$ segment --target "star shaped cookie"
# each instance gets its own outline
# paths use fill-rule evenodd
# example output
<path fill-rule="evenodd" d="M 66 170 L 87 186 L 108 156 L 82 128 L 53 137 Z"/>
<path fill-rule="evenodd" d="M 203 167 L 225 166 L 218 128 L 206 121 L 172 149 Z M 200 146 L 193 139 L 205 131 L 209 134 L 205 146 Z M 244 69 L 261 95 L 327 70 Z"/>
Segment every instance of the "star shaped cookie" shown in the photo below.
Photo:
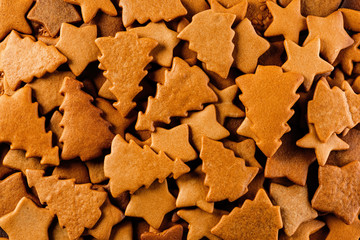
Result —
<path fill-rule="evenodd" d="M 311 124 L 309 124 L 309 133 L 307 134 L 296 142 L 296 145 L 303 148 L 314 148 L 315 150 L 317 160 L 320 166 L 324 166 L 331 151 L 336 150 L 345 150 L 349 148 L 349 145 L 338 137 L 335 133 L 332 134 L 328 141 L 324 143 L 324 142 L 320 141 L 316 133 L 314 126 Z"/>
<path fill-rule="evenodd" d="M 53 214 L 49 210 L 44 208 L 40 208 L 32 201 L 24 196 L 19 202 L 14 211 L 0 218 L 0 227 L 3 228 L 8 235 L 10 239 L 17 240 L 15 239 L 42 240 L 48 240 L 48 229 L 51 223 L 53 218 Z"/>
<path fill-rule="evenodd" d="M 230 7 L 226 7 L 221 4 L 220 1 L 216 0 L 210 0 L 209 3 L 213 11 L 221 13 L 228 13 L 236 15 L 235 23 L 239 23 L 240 21 L 244 19 L 247 11 L 248 5 L 248 1 L 246 0 L 239 0 L 237 3 Z"/>
<path fill-rule="evenodd" d="M 1 0 L 0 3 L 1 8 L 0 9 L 0 40 L 2 40 L 7 34 L 13 30 L 13 29 L 23 33 L 29 34 L 33 33 L 25 18 L 26 13 L 32 4 L 34 0 Z"/>
<path fill-rule="evenodd" d="M 284 43 L 285 49 L 287 53 L 288 58 L 286 62 L 281 67 L 286 71 L 290 71 L 299 73 L 304 76 L 304 80 L 303 84 L 306 91 L 309 91 L 316 75 L 328 73 L 332 71 L 334 67 L 326 61 L 320 58 L 320 40 L 317 36 L 316 38 L 309 42 L 303 47 L 299 46 L 291 40 L 285 39 Z"/>
<path fill-rule="evenodd" d="M 179 210 L 176 214 L 189 223 L 189 228 L 188 239 L 190 240 L 201 239 L 205 237 L 211 240 L 220 240 L 220 238 L 211 233 L 211 229 L 218 223 L 223 215 L 228 213 L 220 210 L 214 210 L 214 213 L 210 213 L 200 210 L 202 209 L 187 210 Z"/>
<path fill-rule="evenodd" d="M 157 229 L 159 228 L 161 224 L 166 213 L 171 211 L 176 208 L 175 202 L 175 198 L 171 195 L 168 189 L 168 185 L 166 179 L 162 184 L 156 181 L 148 188 L 142 188 L 137 191 L 132 195 L 129 203 L 126 209 L 125 214 L 127 216 L 137 217 L 141 217 L 145 219 L 151 226 Z"/>
<path fill-rule="evenodd" d="M 304 43 L 305 45 L 312 40 L 318 36 L 319 36 L 321 43 L 321 53 L 329 63 L 333 63 L 341 50 L 350 46 L 355 42 L 347 33 L 344 28 L 343 14 L 339 11 L 336 11 L 326 17 L 308 16 L 306 20 L 307 20 L 308 30 L 309 28 L 309 34 Z"/>
<path fill-rule="evenodd" d="M 292 236 L 297 230 L 301 224 L 307 221 L 315 219 L 318 215 L 317 213 L 311 206 L 308 199 L 308 191 L 307 186 L 302 187 L 302 186 L 295 185 L 288 187 L 280 185 L 281 184 L 271 183 L 270 188 L 270 193 L 271 197 L 275 200 L 276 204 L 280 206 L 282 218 L 284 225 L 284 231 L 288 236 Z"/>
<path fill-rule="evenodd" d="M 353 224 L 358 218 L 358 213 L 360 209 L 360 182 L 359 178 L 360 170 L 360 165 L 359 161 L 354 161 L 340 168 L 336 166 L 326 165 L 323 167 L 319 167 L 319 172 L 318 176 L 319 180 L 319 186 L 315 193 L 311 202 L 314 209 L 323 212 L 329 212 L 333 213 L 347 224 Z"/>
<path fill-rule="evenodd" d="M 117 15 L 117 11 L 115 7 L 112 3 L 111 0 L 98 0 L 94 1 L 82 0 L 66 0 L 64 1 L 73 4 L 78 5 L 81 7 L 82 15 L 84 22 L 87 23 L 93 19 L 98 11 L 101 10 L 105 13 L 111 16 L 115 16 Z"/>
<path fill-rule="evenodd" d="M 214 104 L 207 106 L 204 110 L 192 113 L 186 118 L 181 118 L 181 124 L 187 124 L 190 128 L 191 132 L 192 140 L 196 148 L 199 150 L 201 149 L 201 139 L 203 135 L 214 140 L 219 140 L 224 138 L 230 135 L 229 131 L 223 127 L 220 123 L 217 122 L 216 117 L 216 109 Z"/>
<path fill-rule="evenodd" d="M 306 19 L 301 14 L 301 0 L 292 0 L 290 4 L 285 8 L 283 8 L 271 1 L 267 1 L 266 3 L 273 17 L 273 21 L 265 31 L 264 36 L 269 37 L 280 35 L 283 35 L 285 39 L 288 39 L 298 43 L 299 37 L 300 32 L 307 29 L 306 23 Z"/>
<path fill-rule="evenodd" d="M 236 118 L 244 117 L 245 113 L 233 103 L 233 101 L 237 95 L 238 89 L 239 88 L 235 85 L 230 86 L 222 90 L 218 89 L 214 85 L 210 84 L 210 86 L 216 94 L 218 97 L 218 102 L 214 104 L 216 108 L 217 112 L 217 118 L 219 123 L 223 125 L 227 117 Z"/>
<path fill-rule="evenodd" d="M 76 10 L 71 4 L 67 3 L 63 0 L 37 0 L 33 8 L 29 12 L 27 16 L 28 19 L 39 23 L 43 25 L 51 37 L 55 37 L 59 31 L 62 23 L 72 23 L 81 21 L 81 17 Z"/>
<path fill-rule="evenodd" d="M 55 46 L 58 49 L 68 58 L 68 64 L 72 72 L 77 76 L 79 76 L 90 62 L 96 61 L 100 52 L 98 48 L 95 43 L 95 39 L 97 38 L 97 29 L 96 25 L 92 25 L 81 27 L 79 28 L 70 24 L 63 23 L 61 27 L 60 34 L 60 39 Z"/>
<path fill-rule="evenodd" d="M 168 130 L 163 128 L 158 127 L 155 132 L 151 134 L 151 148 L 158 152 L 163 150 L 171 159 L 179 158 L 185 162 L 193 160 L 197 158 L 197 154 L 189 142 L 189 128 L 187 124 L 183 124 Z"/>

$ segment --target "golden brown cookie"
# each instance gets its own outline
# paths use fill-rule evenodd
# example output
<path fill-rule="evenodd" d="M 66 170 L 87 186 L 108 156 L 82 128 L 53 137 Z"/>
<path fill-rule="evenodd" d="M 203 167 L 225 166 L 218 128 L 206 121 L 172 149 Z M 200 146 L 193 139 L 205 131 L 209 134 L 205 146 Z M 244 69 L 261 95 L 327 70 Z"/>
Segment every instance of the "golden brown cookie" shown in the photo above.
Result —
<path fill-rule="evenodd" d="M 141 217 L 145 219 L 151 226 L 157 229 L 159 228 L 161 224 L 166 213 L 171 211 L 176 208 L 175 202 L 175 198 L 171 194 L 168 189 L 168 185 L 166 180 L 162 183 L 155 181 L 149 188 L 142 188 L 138 190 L 132 195 L 129 203 L 126 209 L 125 214 L 126 216 Z"/>
<path fill-rule="evenodd" d="M 90 62 L 96 61 L 100 52 L 95 43 L 95 40 L 97 36 L 97 29 L 96 25 L 92 25 L 84 26 L 79 28 L 70 24 L 62 23 L 60 31 L 60 36 L 59 40 L 55 46 L 58 50 L 68 58 L 68 64 L 70 68 L 74 75 L 79 76 L 84 70 Z"/>
<path fill-rule="evenodd" d="M 358 179 L 358 175 L 360 171 L 360 164 L 358 161 L 354 161 L 342 167 L 340 167 L 327 165 L 319 168 L 319 186 L 315 193 L 311 202 L 314 209 L 324 212 L 331 212 L 341 219 L 347 224 L 351 224 L 358 218 L 358 214 L 360 207 L 358 199 L 360 195 L 358 190 L 359 186 Z"/>
<path fill-rule="evenodd" d="M 47 209 L 38 207 L 31 199 L 24 197 L 19 201 L 14 211 L 0 218 L 0 227 L 5 230 L 8 235 L 10 239 L 15 239 L 44 240 L 48 240 L 48 230 L 53 218 L 53 214 Z"/>
<path fill-rule="evenodd" d="M 76 10 L 72 5 L 62 0 L 37 0 L 33 8 L 29 12 L 27 16 L 29 20 L 37 22 L 43 25 L 51 37 L 55 37 L 59 31 L 62 23 L 72 23 L 81 21 L 81 17 Z"/>
<path fill-rule="evenodd" d="M 277 239 L 278 234 L 278 230 L 282 228 L 283 224 L 281 218 L 279 206 L 273 206 L 264 189 L 260 189 L 253 201 L 247 200 L 244 203 L 241 208 L 236 207 L 231 211 L 229 215 L 224 215 L 216 226 L 210 232 L 224 239 L 265 239 L 263 240 Z"/>
<path fill-rule="evenodd" d="M 197 66 L 190 67 L 185 61 L 179 58 L 174 58 L 173 65 L 171 71 L 165 71 L 165 80 L 164 84 L 158 84 L 155 97 L 149 97 L 147 107 L 145 112 L 139 112 L 137 122 L 135 126 L 135 130 L 146 130 L 155 131 L 154 123 L 161 122 L 169 124 L 171 120 L 170 118 L 175 116 L 186 117 L 189 111 L 198 110 L 203 110 L 203 104 L 217 101 L 217 96 L 209 86 L 209 79 L 205 73 Z M 190 97 L 191 101 L 187 101 Z M 181 84 L 185 82 L 187 84 Z"/>
<path fill-rule="evenodd" d="M 59 141 L 63 143 L 63 149 L 61 155 L 62 159 L 69 160 L 79 156 L 82 161 L 86 161 L 101 156 L 103 148 L 109 148 L 114 135 L 109 129 L 110 123 L 103 119 L 101 115 L 102 111 L 98 108 L 92 105 L 93 98 L 88 94 L 82 90 L 83 84 L 75 79 L 66 77 L 61 87 L 60 92 L 64 95 L 64 99 L 59 109 L 64 113 L 60 125 L 64 129 L 62 133 Z M 83 132 L 78 130 L 83 129 Z"/>
<path fill-rule="evenodd" d="M 206 64 L 207 69 L 215 72 L 225 79 L 228 76 L 230 68 L 233 62 L 232 53 L 234 46 L 232 40 L 235 34 L 231 27 L 235 19 L 235 15 L 226 13 L 217 13 L 211 10 L 206 10 L 194 16 L 191 23 L 187 26 L 179 33 L 178 38 L 189 41 L 189 48 L 197 53 L 197 58 Z M 218 33 L 215 35 L 211 34 L 214 32 Z"/>
<path fill-rule="evenodd" d="M 13 29 L 23 33 L 29 34 L 33 33 L 30 27 L 26 21 L 25 16 L 26 13 L 34 1 L 30 0 L 1 0 L 0 17 L 0 39 L 3 39 L 9 32 L 13 30 Z"/>
<path fill-rule="evenodd" d="M 129 26 L 136 20 L 141 24 L 142 24 L 149 20 L 153 22 L 158 22 L 161 20 L 170 21 L 180 16 L 186 15 L 187 11 L 182 4 L 180 0 L 148 0 L 145 2 L 138 0 L 126 1 L 128 0 L 120 0 L 119 4 L 123 11 L 122 16 L 125 28 Z"/>

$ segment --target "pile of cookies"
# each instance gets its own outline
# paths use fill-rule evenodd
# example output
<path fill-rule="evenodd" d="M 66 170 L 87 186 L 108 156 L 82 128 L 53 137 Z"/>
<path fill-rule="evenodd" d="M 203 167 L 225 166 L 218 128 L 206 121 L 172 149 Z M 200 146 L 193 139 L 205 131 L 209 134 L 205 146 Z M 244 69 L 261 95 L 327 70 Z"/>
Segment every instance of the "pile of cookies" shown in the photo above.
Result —
<path fill-rule="evenodd" d="M 0 239 L 21 240 L 73 240 L 77 239 L 124 240 L 134 239 L 149 240 L 213 239 L 238 240 L 354 240 L 360 238 L 360 124 L 360 4 L 358 0 L 44 0 L 0 0 Z"/>

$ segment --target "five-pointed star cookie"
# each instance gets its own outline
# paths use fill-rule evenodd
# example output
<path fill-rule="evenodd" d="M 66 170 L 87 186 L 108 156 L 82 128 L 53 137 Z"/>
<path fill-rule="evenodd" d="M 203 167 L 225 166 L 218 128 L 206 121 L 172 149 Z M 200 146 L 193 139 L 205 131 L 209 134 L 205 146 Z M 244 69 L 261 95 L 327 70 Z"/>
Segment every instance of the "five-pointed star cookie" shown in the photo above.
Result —
<path fill-rule="evenodd" d="M 334 63 L 334 66 L 341 64 L 342 69 L 347 75 L 351 75 L 353 71 L 353 66 L 354 68 L 353 62 L 360 62 L 360 51 L 359 47 L 360 43 L 360 33 L 356 34 L 351 37 L 354 39 L 354 43 L 349 47 L 342 50 L 340 52 L 337 58 Z"/>
<path fill-rule="evenodd" d="M 201 170 L 201 165 L 192 172 L 186 174 L 178 178 L 176 182 L 179 188 L 179 193 L 176 200 L 176 207 L 180 208 L 185 207 L 196 206 L 203 210 L 207 212 L 212 213 L 214 209 L 214 203 L 208 202 L 206 201 L 206 197 L 208 193 L 209 189 L 208 187 L 204 185 L 205 174 Z"/>
<path fill-rule="evenodd" d="M 216 108 L 217 112 L 217 119 L 219 123 L 223 125 L 227 117 L 236 118 L 244 117 L 245 113 L 233 103 L 233 101 L 237 95 L 238 89 L 239 88 L 235 85 L 230 86 L 222 90 L 221 90 L 217 88 L 213 85 L 211 84 L 210 86 L 216 94 L 218 97 L 218 102 L 214 104 Z"/>
<path fill-rule="evenodd" d="M 239 23 L 240 21 L 244 19 L 247 11 L 248 5 L 248 1 L 246 0 L 239 0 L 238 3 L 237 3 L 230 7 L 225 7 L 217 0 L 210 0 L 209 3 L 213 11 L 221 13 L 230 13 L 236 15 L 235 23 Z"/>
<path fill-rule="evenodd" d="M 335 12 L 326 17 L 308 16 L 306 20 L 307 20 L 308 30 L 309 28 L 309 34 L 304 43 L 305 45 L 312 40 L 318 36 L 319 36 L 321 43 L 321 53 L 329 63 L 333 63 L 341 50 L 350 46 L 355 42 L 347 33 L 344 29 L 343 17 L 341 11 L 335 11 Z"/>
<path fill-rule="evenodd" d="M 68 64 L 71 70 L 76 76 L 80 75 L 89 63 L 97 60 L 97 58 L 100 52 L 95 43 L 95 40 L 97 36 L 97 29 L 96 25 L 92 25 L 81 27 L 79 28 L 70 24 L 63 23 L 61 27 L 60 34 L 60 39 L 55 46 L 58 49 L 68 58 Z"/>
<path fill-rule="evenodd" d="M 307 186 L 302 187 L 302 186 L 295 185 L 288 187 L 280 185 L 275 183 L 271 183 L 270 188 L 270 195 L 280 207 L 282 218 L 284 225 L 284 230 L 287 235 L 291 236 L 294 234 L 301 224 L 307 221 L 315 219 L 318 215 L 317 213 L 311 206 L 308 199 L 308 191 Z"/>
<path fill-rule="evenodd" d="M 284 234 L 280 235 L 280 240 L 310 240 L 310 235 L 320 230 L 321 228 L 325 226 L 325 223 L 317 220 L 311 220 L 301 224 L 298 228 L 296 232 L 291 236 L 290 237 Z"/>
<path fill-rule="evenodd" d="M 359 176 L 360 172 L 360 161 L 354 161 L 340 168 L 336 166 L 326 165 L 323 167 L 319 167 L 319 172 L 318 176 L 319 180 L 319 186 L 315 193 L 311 202 L 314 209 L 323 212 L 329 212 L 333 213 L 347 224 L 353 224 L 358 217 L 358 213 L 360 209 L 360 180 Z"/>
<path fill-rule="evenodd" d="M 16 207 L 14 211 L 0 218 L 0 227 L 5 230 L 11 240 L 17 240 L 26 239 L 31 240 L 48 240 L 48 229 L 51 223 L 53 218 L 53 214 L 47 209 L 43 208 L 39 208 L 34 202 L 24 196 L 19 202 Z"/>
<path fill-rule="evenodd" d="M 233 53 L 235 66 L 240 70 L 245 73 L 253 73 L 255 70 L 258 62 L 258 58 L 266 52 L 270 47 L 270 43 L 266 40 L 257 34 L 254 28 L 249 19 L 246 18 L 238 24 L 234 30 L 235 32 L 234 40 L 235 48 Z"/>
<path fill-rule="evenodd" d="M 121 221 L 125 217 L 123 213 L 116 207 L 110 202 L 109 198 L 107 198 L 104 203 L 101 207 L 102 214 L 100 218 L 94 227 L 88 230 L 87 232 L 95 238 L 98 239 L 109 239 L 113 226 Z"/>
<path fill-rule="evenodd" d="M 151 22 L 143 27 L 138 27 L 127 30 L 130 32 L 135 32 L 140 37 L 150 38 L 155 40 L 159 43 L 152 51 L 151 55 L 154 57 L 153 60 L 160 65 L 166 67 L 170 67 L 172 63 L 173 57 L 173 50 L 180 41 L 177 37 L 177 32 L 173 31 L 166 26 L 164 22 L 157 23 Z"/>
<path fill-rule="evenodd" d="M 273 206 L 264 189 L 260 189 L 256 195 L 255 199 L 252 201 L 247 198 L 241 208 L 236 207 L 231 211 L 229 215 L 224 215 L 216 226 L 210 232 L 223 239 L 255 239 L 270 240 L 277 239 L 279 229 L 283 227 L 279 206 Z"/>
<path fill-rule="evenodd" d="M 283 35 L 285 39 L 288 39 L 298 43 L 300 31 L 306 30 L 307 26 L 306 25 L 306 19 L 301 14 L 301 10 L 300 6 L 301 4 L 301 0 L 294 0 L 285 8 L 283 8 L 271 1 L 267 1 L 266 3 L 273 17 L 273 21 L 266 30 L 264 34 L 267 37 L 275 36 L 279 35 Z"/>
<path fill-rule="evenodd" d="M 125 213 L 126 216 L 141 217 L 154 228 L 158 229 L 160 226 L 166 213 L 171 211 L 176 208 L 175 202 L 175 198 L 171 195 L 168 189 L 168 185 L 166 179 L 163 183 L 159 183 L 157 180 L 148 188 L 142 188 L 138 190 L 132 195 L 129 203 L 126 208 Z"/>
<path fill-rule="evenodd" d="M 230 135 L 229 131 L 222 126 L 222 125 L 217 122 L 216 117 L 216 109 L 214 104 L 207 106 L 204 110 L 197 112 L 192 113 L 189 117 L 181 119 L 181 124 L 187 124 L 190 128 L 191 132 L 192 140 L 196 148 L 199 150 L 201 149 L 201 139 L 203 135 L 214 140 L 219 140 L 224 138 Z"/>
<path fill-rule="evenodd" d="M 187 124 L 183 124 L 168 130 L 163 128 L 158 127 L 155 132 L 151 134 L 151 143 L 150 147 L 159 153 L 160 150 L 166 153 L 171 159 L 179 158 L 185 162 L 193 160 L 197 158 L 197 154 L 189 142 L 189 128 Z"/>
<path fill-rule="evenodd" d="M 349 148 L 349 145 L 338 137 L 334 132 L 328 140 L 328 141 L 324 143 L 324 142 L 320 141 L 313 125 L 309 123 L 309 133 L 307 134 L 296 142 L 296 145 L 303 148 L 314 148 L 317 159 L 318 162 L 320 166 L 324 166 L 331 151 L 336 150 L 345 150 Z"/>
<path fill-rule="evenodd" d="M 14 29 L 23 33 L 29 34 L 33 33 L 25 18 L 26 13 L 32 4 L 34 0 L 0 0 L 0 40 L 1 40 L 10 32 Z"/>
<path fill-rule="evenodd" d="M 340 239 L 349 240 L 358 240 L 360 237 L 360 221 L 357 217 L 355 220 L 352 224 L 349 225 L 345 223 L 341 220 L 334 216 L 330 215 L 329 214 L 326 218 L 326 223 L 330 231 L 326 239 L 327 240 L 336 240 Z"/>
<path fill-rule="evenodd" d="M 98 11 L 101 10 L 105 13 L 111 16 L 115 16 L 117 15 L 117 11 L 115 7 L 112 3 L 111 0 L 98 0 L 94 1 L 84 0 L 66 0 L 64 1 L 73 4 L 78 5 L 81 7 L 82 15 L 84 22 L 87 23 L 93 19 Z"/>
<path fill-rule="evenodd" d="M 189 230 L 187 240 L 197 240 L 201 239 L 205 237 L 211 240 L 220 240 L 220 238 L 211 233 L 211 229 L 218 223 L 223 215 L 228 213 L 227 212 L 214 209 L 213 213 L 206 212 L 199 209 L 192 210 L 179 210 L 176 214 L 189 223 Z"/>
<path fill-rule="evenodd" d="M 81 21 L 81 17 L 76 10 L 71 4 L 67 3 L 63 0 L 37 0 L 33 8 L 29 12 L 27 16 L 28 19 L 39 23 L 43 25 L 51 37 L 56 36 L 60 29 L 62 23 L 72 23 Z"/>
<path fill-rule="evenodd" d="M 334 68 L 331 64 L 320 58 L 320 39 L 317 37 L 312 40 L 313 41 L 308 42 L 305 46 L 301 47 L 292 41 L 285 39 L 284 44 L 288 57 L 287 61 L 281 67 L 286 71 L 291 71 L 299 73 L 304 76 L 304 80 L 303 84 L 306 91 L 309 91 L 316 75 L 331 72 Z"/>
<path fill-rule="evenodd" d="M 19 200 L 23 197 L 28 197 L 30 196 L 27 192 L 23 178 L 21 173 L 18 172 L 11 175 L 0 182 L 0 217 L 4 215 L 9 213 L 14 210 Z"/>
<path fill-rule="evenodd" d="M 285 177 L 296 184 L 304 186 L 306 183 L 308 173 L 308 169 L 310 165 L 317 159 L 313 151 L 309 149 L 303 149 L 295 145 L 298 135 L 295 131 L 292 131 L 283 136 L 282 141 L 283 143 L 275 154 L 271 157 L 267 159 L 264 173 L 266 178 L 276 178 Z"/>

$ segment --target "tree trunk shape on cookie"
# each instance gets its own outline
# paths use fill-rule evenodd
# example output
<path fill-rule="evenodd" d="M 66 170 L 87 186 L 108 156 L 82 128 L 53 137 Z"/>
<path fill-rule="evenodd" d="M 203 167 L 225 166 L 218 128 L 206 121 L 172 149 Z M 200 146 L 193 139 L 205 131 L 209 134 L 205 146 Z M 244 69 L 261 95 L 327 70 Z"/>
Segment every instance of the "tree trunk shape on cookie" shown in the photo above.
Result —
<path fill-rule="evenodd" d="M 105 70 L 104 75 L 113 85 L 109 88 L 118 101 L 114 103 L 114 107 L 125 116 L 137 105 L 133 101 L 134 97 L 143 89 L 138 85 L 147 74 L 146 67 L 152 60 L 154 58 L 148 54 L 157 46 L 157 42 L 154 39 L 144 38 L 139 39 L 135 33 L 123 32 L 118 32 L 115 37 L 104 37 L 96 39 L 95 41 L 102 54 L 99 58 L 100 63 L 99 68 Z"/>
<path fill-rule="evenodd" d="M 246 119 L 237 131 L 240 135 L 244 134 L 251 135 L 262 152 L 268 157 L 273 156 L 281 144 L 281 138 L 290 128 L 287 122 L 295 112 L 291 108 L 300 97 L 296 92 L 298 88 L 302 83 L 304 78 L 301 74 L 290 72 L 283 73 L 282 68 L 275 66 L 259 66 L 256 70 L 255 74 L 248 74 L 237 77 L 236 82 L 242 93 L 240 99 L 244 105 L 246 110 Z"/>
<path fill-rule="evenodd" d="M 109 127 L 112 125 L 101 117 L 102 111 L 90 103 L 94 100 L 90 95 L 82 91 L 83 84 L 77 80 L 66 77 L 60 91 L 65 97 L 59 109 L 65 113 L 59 125 L 64 128 L 64 130 L 60 138 L 60 142 L 64 143 L 62 154 L 62 159 L 69 160 L 78 157 L 80 157 L 82 161 L 86 161 L 98 157 L 102 155 L 102 150 L 109 147 L 114 136 Z"/>

